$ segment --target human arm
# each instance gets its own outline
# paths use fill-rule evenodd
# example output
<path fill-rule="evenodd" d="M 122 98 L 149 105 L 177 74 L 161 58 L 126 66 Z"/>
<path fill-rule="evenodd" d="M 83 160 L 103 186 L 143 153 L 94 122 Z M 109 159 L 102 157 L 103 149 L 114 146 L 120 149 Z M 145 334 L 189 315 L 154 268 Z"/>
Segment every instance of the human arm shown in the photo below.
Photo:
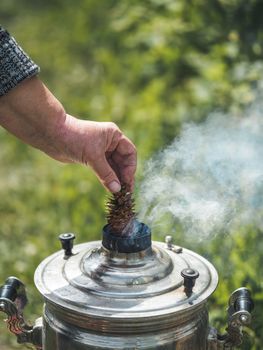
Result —
<path fill-rule="evenodd" d="M 119 191 L 121 182 L 129 184 L 132 190 L 134 183 L 134 176 L 136 169 L 136 151 L 135 147 L 129 139 L 125 137 L 116 125 L 112 123 L 106 123 L 81 120 L 67 114 L 61 104 L 44 85 L 38 77 L 33 77 L 20 83 L 6 94 L 0 97 L 0 123 L 3 127 L 23 141 L 41 150 L 53 158 L 63 162 L 71 162 L 80 163 L 91 166 L 104 186 L 112 192 Z"/>
<path fill-rule="evenodd" d="M 0 124 L 5 128 L 23 141 L 41 150 L 55 159 L 65 162 L 73 162 L 85 164 L 91 166 L 102 183 L 112 192 L 119 191 L 121 182 L 129 184 L 132 190 L 134 181 L 134 175 L 136 168 L 136 150 L 133 144 L 123 134 L 114 123 L 101 123 L 77 119 L 67 114 L 60 103 L 36 76 L 40 68 L 31 60 L 17 44 L 7 31 L 0 27 Z"/>

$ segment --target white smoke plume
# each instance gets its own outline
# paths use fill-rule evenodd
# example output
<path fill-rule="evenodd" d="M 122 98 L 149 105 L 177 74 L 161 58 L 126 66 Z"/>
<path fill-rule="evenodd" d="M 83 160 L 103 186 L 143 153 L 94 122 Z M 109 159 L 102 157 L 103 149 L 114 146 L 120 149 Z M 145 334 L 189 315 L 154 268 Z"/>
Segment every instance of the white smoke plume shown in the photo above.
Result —
<path fill-rule="evenodd" d="M 263 229 L 263 107 L 253 105 L 241 116 L 235 117 L 218 113 L 209 116 L 203 124 L 188 124 L 183 127 L 180 137 L 175 139 L 171 145 L 148 162 L 146 166 L 144 180 L 140 187 L 140 211 L 139 218 L 153 228 L 164 224 L 169 216 L 180 225 L 187 236 L 193 236 L 200 240 L 208 238 L 220 232 L 230 230 L 237 225 L 252 224 Z"/>

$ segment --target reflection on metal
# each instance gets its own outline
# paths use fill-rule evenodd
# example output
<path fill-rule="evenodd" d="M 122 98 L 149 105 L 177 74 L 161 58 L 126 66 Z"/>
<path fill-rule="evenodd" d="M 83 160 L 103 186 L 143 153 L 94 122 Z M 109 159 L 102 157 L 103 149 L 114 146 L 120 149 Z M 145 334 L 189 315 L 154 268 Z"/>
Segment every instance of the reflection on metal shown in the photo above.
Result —
<path fill-rule="evenodd" d="M 209 327 L 206 301 L 217 287 L 218 277 L 215 268 L 203 257 L 187 249 L 175 246 L 170 238 L 166 238 L 166 243 L 154 242 L 145 250 L 121 253 L 107 248 L 98 241 L 75 245 L 73 254 L 67 254 L 62 250 L 45 259 L 36 270 L 35 283 L 45 301 L 43 317 L 43 328 L 41 322 L 30 328 L 24 321 L 22 311 L 26 303 L 24 285 L 18 280 L 11 277 L 1 289 L 0 307 L 8 316 L 10 330 L 15 333 L 21 343 L 27 342 L 34 344 L 37 349 L 50 350 L 121 350 L 143 349 L 148 350 L 221 350 L 231 349 L 242 342 L 242 326 L 250 323 L 253 304 L 248 289 L 242 288 L 233 293 L 229 301 L 227 333 L 221 337 L 215 329 Z"/>
<path fill-rule="evenodd" d="M 172 249 L 168 249 L 166 244 L 154 241 L 151 248 L 138 252 L 130 253 L 121 253 L 109 250 L 101 246 L 101 242 L 91 242 L 74 246 L 74 255 L 65 261 L 62 252 L 57 253 L 43 261 L 36 272 L 35 279 L 36 285 L 45 299 L 44 322 L 44 349 L 53 350 L 116 349 L 172 349 L 187 350 L 191 349 L 200 350 L 206 349 L 207 345 L 208 314 L 206 308 L 206 300 L 216 288 L 218 281 L 217 272 L 209 262 L 197 254 L 186 249 L 181 250 L 179 254 Z M 181 270 L 194 268 L 201 274 L 192 289 L 192 293 L 189 297 L 185 294 L 184 279 L 181 275 Z"/>

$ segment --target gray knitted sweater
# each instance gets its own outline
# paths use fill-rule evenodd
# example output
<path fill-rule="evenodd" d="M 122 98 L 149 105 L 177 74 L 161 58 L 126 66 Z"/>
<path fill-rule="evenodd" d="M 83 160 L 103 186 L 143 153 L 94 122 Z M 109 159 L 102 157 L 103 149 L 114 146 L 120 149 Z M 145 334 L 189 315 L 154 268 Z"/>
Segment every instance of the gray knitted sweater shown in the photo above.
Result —
<path fill-rule="evenodd" d="M 20 82 L 25 79 L 33 76 L 37 74 L 40 70 L 38 66 L 33 62 L 16 42 L 14 38 L 10 36 L 8 32 L 0 26 L 0 96 L 3 95 L 13 88 Z"/>

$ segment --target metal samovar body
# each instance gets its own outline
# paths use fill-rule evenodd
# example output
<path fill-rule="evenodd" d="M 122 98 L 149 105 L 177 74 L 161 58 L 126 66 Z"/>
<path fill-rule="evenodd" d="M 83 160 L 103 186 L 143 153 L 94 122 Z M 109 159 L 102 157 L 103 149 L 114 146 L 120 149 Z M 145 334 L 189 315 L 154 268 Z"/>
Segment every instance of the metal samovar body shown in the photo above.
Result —
<path fill-rule="evenodd" d="M 44 298 L 44 306 L 43 317 L 39 319 L 32 328 L 24 322 L 22 311 L 26 303 L 25 286 L 16 278 L 10 277 L 0 291 L 0 309 L 7 314 L 9 329 L 16 334 L 19 343 L 33 343 L 37 349 L 50 350 L 131 350 L 135 349 L 154 350 L 202 350 L 231 349 L 242 342 L 242 326 L 250 323 L 250 312 L 254 306 L 247 289 L 242 288 L 234 292 L 230 298 L 228 316 L 228 326 L 226 334 L 222 336 L 214 329 L 209 327 L 206 301 L 217 287 L 218 275 L 213 265 L 201 256 L 191 251 L 172 244 L 171 237 L 167 237 L 165 243 L 151 242 L 150 231 L 146 225 L 141 224 L 137 237 L 131 238 L 114 237 L 104 227 L 102 244 L 98 241 L 75 245 L 72 251 L 74 235 L 70 234 L 61 235 L 63 250 L 51 255 L 40 264 L 35 273 L 35 284 Z"/>
<path fill-rule="evenodd" d="M 205 301 L 217 284 L 217 274 L 212 266 L 191 252 L 185 250 L 178 254 L 166 249 L 165 244 L 155 242 L 153 247 L 138 253 L 113 253 L 100 246 L 100 242 L 92 242 L 74 247 L 75 255 L 65 262 L 62 253 L 55 254 L 41 264 L 36 273 L 36 283 L 41 293 L 45 296 L 44 327 L 44 349 L 54 350 L 119 349 L 191 349 L 195 343 L 195 350 L 205 349 L 206 337 L 208 326 L 208 319 Z M 188 298 L 183 291 L 183 279 L 180 274 L 183 269 L 190 269 L 189 258 L 195 263 L 201 274 L 200 285 L 196 283 L 195 294 Z M 57 268 L 64 272 L 59 276 L 50 272 Z"/>

